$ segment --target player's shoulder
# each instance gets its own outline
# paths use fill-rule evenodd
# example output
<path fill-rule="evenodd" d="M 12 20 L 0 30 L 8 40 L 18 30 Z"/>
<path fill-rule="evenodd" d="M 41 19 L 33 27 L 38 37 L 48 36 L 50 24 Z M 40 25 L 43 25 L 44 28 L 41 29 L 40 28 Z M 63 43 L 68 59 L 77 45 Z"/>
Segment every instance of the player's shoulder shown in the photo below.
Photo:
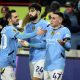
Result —
<path fill-rule="evenodd" d="M 63 27 L 61 31 L 62 31 L 63 34 L 70 34 L 71 36 L 71 34 L 70 30 L 66 27 Z"/>
<path fill-rule="evenodd" d="M 46 28 L 50 25 L 49 24 L 46 20 L 42 19 L 38 22 L 38 25 L 43 26 L 41 27 Z"/>
<path fill-rule="evenodd" d="M 11 25 L 7 26 L 7 32 L 10 33 L 17 32 L 18 30 L 13 26 L 9 26 Z"/>
<path fill-rule="evenodd" d="M 45 24 L 49 24 L 47 20 L 41 19 L 40 22 Z"/>
<path fill-rule="evenodd" d="M 5 32 L 9 31 L 10 27 L 6 25 L 2 30 L 1 33 L 7 33 Z"/>
<path fill-rule="evenodd" d="M 11 31 L 16 30 L 13 26 L 7 26 L 7 31 Z"/>
<path fill-rule="evenodd" d="M 49 31 L 53 30 L 52 26 L 49 24 L 48 23 L 47 30 Z"/>
<path fill-rule="evenodd" d="M 66 26 L 62 26 L 62 30 L 70 31 Z"/>

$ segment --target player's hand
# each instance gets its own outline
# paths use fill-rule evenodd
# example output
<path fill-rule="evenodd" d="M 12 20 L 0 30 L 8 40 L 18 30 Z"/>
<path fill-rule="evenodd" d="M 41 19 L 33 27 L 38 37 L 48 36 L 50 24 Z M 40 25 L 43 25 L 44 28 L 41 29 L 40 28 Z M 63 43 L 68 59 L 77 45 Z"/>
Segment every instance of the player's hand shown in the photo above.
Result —
<path fill-rule="evenodd" d="M 48 31 L 44 30 L 40 29 L 42 28 L 38 28 L 37 35 L 42 35 L 46 33 Z"/>
<path fill-rule="evenodd" d="M 23 47 L 28 47 L 29 45 L 29 43 L 27 41 L 21 40 L 20 43 Z"/>
<path fill-rule="evenodd" d="M 60 43 L 58 44 L 65 45 L 65 41 L 61 40 L 56 40 Z"/>
<path fill-rule="evenodd" d="M 65 43 L 69 40 L 66 39 L 64 40 L 57 40 L 61 45 L 65 45 Z"/>

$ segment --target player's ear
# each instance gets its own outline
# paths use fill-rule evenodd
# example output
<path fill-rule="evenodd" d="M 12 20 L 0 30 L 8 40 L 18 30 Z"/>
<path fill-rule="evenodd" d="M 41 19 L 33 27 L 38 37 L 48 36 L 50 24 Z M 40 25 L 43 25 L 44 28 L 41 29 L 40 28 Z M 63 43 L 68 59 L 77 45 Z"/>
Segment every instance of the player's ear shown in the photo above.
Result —
<path fill-rule="evenodd" d="M 63 19 L 61 17 L 59 20 L 59 23 L 62 23 Z"/>
<path fill-rule="evenodd" d="M 11 22 L 11 18 L 8 18 L 8 22 Z"/>
<path fill-rule="evenodd" d="M 40 13 L 40 11 L 36 11 L 38 12 L 39 15 Z"/>

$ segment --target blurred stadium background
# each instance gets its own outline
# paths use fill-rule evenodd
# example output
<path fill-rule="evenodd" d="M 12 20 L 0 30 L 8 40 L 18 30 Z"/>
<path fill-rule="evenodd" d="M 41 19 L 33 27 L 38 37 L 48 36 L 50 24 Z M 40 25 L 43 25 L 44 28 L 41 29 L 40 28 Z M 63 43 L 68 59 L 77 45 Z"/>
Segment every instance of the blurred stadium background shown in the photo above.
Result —
<path fill-rule="evenodd" d="M 11 9 L 15 9 L 19 15 L 19 18 L 22 19 L 23 19 L 28 12 L 28 6 L 9 6 L 10 11 Z M 45 7 L 43 5 L 42 9 L 41 14 L 43 14 L 45 10 Z M 63 12 L 64 12 L 65 8 L 63 7 L 61 7 L 60 11 Z M 0 13 L 0 17 L 2 17 L 1 11 Z M 0 11 L 1 9 L 2 5 L 1 7 L 0 5 Z"/>

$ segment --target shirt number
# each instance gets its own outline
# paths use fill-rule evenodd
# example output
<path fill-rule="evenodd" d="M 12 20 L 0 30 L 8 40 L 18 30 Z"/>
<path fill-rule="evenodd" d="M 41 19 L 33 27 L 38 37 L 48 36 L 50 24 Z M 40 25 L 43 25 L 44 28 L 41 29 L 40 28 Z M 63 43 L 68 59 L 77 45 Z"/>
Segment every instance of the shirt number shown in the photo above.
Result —
<path fill-rule="evenodd" d="M 4 34 L 3 33 L 1 40 L 1 49 L 5 49 L 7 46 L 7 36 Z"/>

